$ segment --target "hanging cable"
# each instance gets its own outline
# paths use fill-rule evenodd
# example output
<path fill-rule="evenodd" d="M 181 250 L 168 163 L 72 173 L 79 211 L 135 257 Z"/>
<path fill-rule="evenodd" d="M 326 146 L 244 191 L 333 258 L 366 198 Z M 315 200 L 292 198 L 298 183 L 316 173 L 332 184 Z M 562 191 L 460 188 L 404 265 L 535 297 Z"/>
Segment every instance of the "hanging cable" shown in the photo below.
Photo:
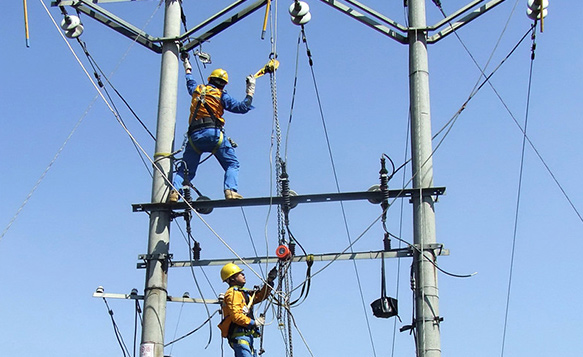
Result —
<path fill-rule="evenodd" d="M 408 155 L 409 143 L 411 124 L 411 112 L 409 109 L 409 114 L 406 128 L 404 157 L 405 163 L 400 167 L 404 167 L 409 161 L 405 159 L 407 159 Z M 396 283 L 396 287 L 395 298 L 399 300 L 400 285 L 401 257 L 397 257 Z M 399 225 L 399 236 L 402 236 L 403 232 L 404 206 L 404 200 L 400 200 Z M 395 353 L 395 347 L 397 326 L 397 322 L 396 318 L 393 322 L 393 328 L 391 350 L 391 357 L 394 357 Z M 406 188 L 406 174 L 404 169 L 402 179 L 402 183 L 401 187 Z M 399 239 L 398 249 L 402 249 L 402 243 Z M 412 306 L 415 306 L 414 302 Z"/>
<path fill-rule="evenodd" d="M 121 349 L 124 357 L 130 357 L 130 354 L 125 343 L 117 325 L 114 318 L 114 314 L 113 310 L 109 307 L 108 303 L 105 297 L 103 297 L 103 300 L 110 316 L 114 331 L 116 338 Z"/>
<path fill-rule="evenodd" d="M 504 356 L 506 336 L 508 320 L 513 273 L 514 267 L 514 262 L 516 247 L 517 232 L 522 184 L 523 175 L 526 140 L 526 133 L 527 129 L 530 105 L 530 100 L 533 72 L 536 44 L 536 27 L 532 34 L 531 59 L 530 64 L 525 116 L 524 125 L 524 133 L 522 141 L 522 145 L 520 165 L 516 203 L 514 222 L 513 236 L 512 243 L 510 264 L 505 311 L 503 334 L 502 338 L 501 355 L 503 357 Z"/>
<path fill-rule="evenodd" d="M 165 344 L 164 347 L 166 347 L 175 343 L 191 335 L 196 332 L 205 325 L 209 322 L 211 321 L 212 317 L 220 311 L 221 310 L 216 310 L 213 314 L 208 317 L 201 325 L 184 335 L 179 338 Z"/>
<path fill-rule="evenodd" d="M 142 312 L 140 304 L 138 299 L 135 299 L 135 312 L 134 323 L 134 327 L 133 356 L 136 356 L 136 350 L 138 342 L 137 341 L 138 330 L 139 326 L 142 326 L 142 319 L 141 312 Z M 133 289 L 132 291 L 132 295 L 137 295 L 137 289 Z"/>
<path fill-rule="evenodd" d="M 86 43 L 82 41 L 78 38 L 76 38 L 94 71 L 94 75 L 98 82 L 99 86 L 107 92 L 101 79 L 102 76 L 107 83 L 114 91 L 134 116 L 144 129 L 154 141 L 156 141 L 155 137 L 149 129 L 133 109 L 127 101 L 115 87 L 110 81 L 92 56 L 88 51 Z M 113 104 L 113 101 L 108 93 L 110 100 Z M 98 70 L 100 74 L 97 73 Z M 115 110 L 119 113 L 117 109 Z"/>
<path fill-rule="evenodd" d="M 301 25 L 302 40 L 305 45 L 309 63 L 318 105 L 323 127 L 334 177 L 336 185 L 337 192 L 340 192 L 339 182 L 334 161 L 330 142 L 324 117 L 323 110 L 314 71 L 312 55 L 308 45 L 304 26 Z M 360 277 L 358 271 L 357 265 L 355 260 L 352 260 L 359 289 L 360 296 L 367 327 L 373 354 L 376 357 L 376 351 L 367 312 L 368 312 L 364 299 Z M 340 200 L 340 204 L 346 232 L 348 240 L 350 244 L 349 246 L 352 253 L 352 243 L 343 202 Z"/>
<path fill-rule="evenodd" d="M 0 241 L 4 237 L 28 202 L 46 176 L 48 172 L 52 167 L 69 141 L 91 109 L 94 103 L 99 96 L 98 93 L 93 99 L 79 119 L 51 161 L 41 175 L 23 202 L 7 225 L 0 236 Z M 81 63 L 66 39 L 64 37 L 59 26 L 45 4 L 40 0 L 39 0 L 45 11 L 61 36 L 82 67 L 83 67 Z M 146 23 L 146 27 L 151 20 L 159 8 L 159 5 Z M 120 61 L 120 64 L 129 51 L 129 47 L 128 49 Z M 135 40 L 130 47 L 131 48 Z"/>

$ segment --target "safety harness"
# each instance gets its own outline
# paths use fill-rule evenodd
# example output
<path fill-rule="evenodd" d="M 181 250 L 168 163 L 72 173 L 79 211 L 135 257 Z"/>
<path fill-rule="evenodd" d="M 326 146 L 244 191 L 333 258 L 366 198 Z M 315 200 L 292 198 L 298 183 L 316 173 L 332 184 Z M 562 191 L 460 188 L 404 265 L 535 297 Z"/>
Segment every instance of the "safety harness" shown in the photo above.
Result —
<path fill-rule="evenodd" d="M 198 154 L 202 154 L 204 152 L 195 146 L 190 136 L 195 131 L 206 128 L 215 128 L 220 130 L 219 139 L 215 148 L 211 151 L 211 155 L 215 154 L 222 144 L 224 138 L 223 131 L 224 119 L 220 118 L 223 112 L 220 101 L 223 92 L 219 89 L 209 85 L 200 85 L 196 87 L 195 92 L 198 95 L 193 95 L 191 105 L 191 113 L 189 119 L 188 140 L 190 145 Z M 207 95 L 214 106 L 214 110 L 207 100 Z M 199 118 L 198 116 L 200 110 L 203 115 Z M 219 118 L 214 112 L 219 112 Z M 203 107 L 204 111 L 201 111 L 201 106 Z"/>
<path fill-rule="evenodd" d="M 232 315 L 226 315 L 219 325 L 222 333 L 222 337 L 227 338 L 230 344 L 238 343 L 247 344 L 245 340 L 236 340 L 237 337 L 246 336 L 259 337 L 260 335 L 257 329 L 239 325 L 232 322 Z M 250 297 L 250 290 L 237 287 L 233 287 L 233 291 L 238 291 L 242 293 L 244 298 L 247 309 L 245 313 L 249 317 L 253 318 L 253 301 L 257 290 L 253 290 L 253 293 Z"/>

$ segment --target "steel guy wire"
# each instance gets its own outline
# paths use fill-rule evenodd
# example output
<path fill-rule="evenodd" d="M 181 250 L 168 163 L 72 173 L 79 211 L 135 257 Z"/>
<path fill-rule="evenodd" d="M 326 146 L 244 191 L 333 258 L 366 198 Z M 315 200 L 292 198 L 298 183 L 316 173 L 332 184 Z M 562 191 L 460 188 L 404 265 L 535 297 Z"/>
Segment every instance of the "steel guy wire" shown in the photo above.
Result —
<path fill-rule="evenodd" d="M 501 351 L 501 356 L 504 356 L 505 345 L 509 311 L 513 272 L 514 268 L 514 260 L 515 256 L 518 222 L 522 184 L 524 169 L 524 164 L 526 141 L 526 134 L 530 108 L 530 101 L 532 84 L 534 61 L 534 57 L 536 29 L 532 33 L 532 52 L 530 64 L 525 116 L 524 123 L 524 134 L 522 140 L 521 156 L 518 183 L 516 203 L 513 233 L 510 264 L 505 311 L 505 312 Z"/>
<path fill-rule="evenodd" d="M 411 112 L 409 109 L 408 122 L 405 138 L 406 138 L 405 147 L 404 157 L 404 161 L 407 162 L 411 125 Z M 400 284 L 401 258 L 397 258 L 396 285 L 396 294 L 395 298 L 399 300 Z M 402 236 L 403 230 L 404 206 L 404 200 L 401 200 L 400 203 L 399 236 Z M 395 352 L 395 348 L 397 324 L 397 319 L 394 319 L 393 327 L 393 331 L 391 351 L 391 356 L 393 357 Z M 403 170 L 402 187 L 405 188 L 406 176 L 406 172 L 407 171 Z M 402 246 L 402 242 L 400 239 L 398 247 L 400 249 Z"/>
<path fill-rule="evenodd" d="M 311 73 L 321 118 L 330 159 L 337 192 L 341 192 L 332 151 L 325 120 L 321 101 L 317 84 L 310 50 L 308 44 L 304 26 L 301 27 L 302 39 L 305 45 L 309 60 Z M 363 292 L 357 265 L 355 260 L 352 260 L 361 299 L 362 306 L 371 344 L 373 355 L 376 356 L 376 352 L 371 329 L 366 307 L 365 305 Z M 352 243 L 345 210 L 343 202 L 340 200 L 340 204 L 346 232 L 349 243 Z M 352 252 L 352 244 L 349 245 Z"/>
<path fill-rule="evenodd" d="M 167 185 L 174 189 L 178 190 L 162 171 L 159 166 L 155 164 L 154 160 L 150 157 L 128 129 L 119 118 L 102 93 L 99 87 L 94 81 L 83 64 L 62 33 L 59 31 L 60 35 L 66 43 L 75 58 L 98 93 L 106 105 L 114 115 L 126 133 L 136 144 L 140 150 L 150 162 L 153 166 L 161 175 Z M 218 234 L 192 206 L 189 202 L 185 201 L 185 202 L 194 213 L 204 224 L 246 267 L 265 283 L 266 283 L 265 279 L 260 275 Z M 49 14 L 56 28 L 59 28 L 56 22 L 48 10 L 45 5 L 45 9 Z M 184 201 L 184 196 L 179 193 L 179 195 Z"/>
<path fill-rule="evenodd" d="M 67 144 L 82 122 L 92 108 L 99 95 L 98 93 L 91 101 L 84 112 L 79 119 L 47 167 L 43 172 L 25 199 L 0 236 L 0 241 L 1 241 L 15 221 L 45 177 L 46 175 L 62 152 Z M 44 9 L 61 35 L 65 42 L 80 64 L 81 63 L 70 45 L 61 32 L 60 29 L 52 15 L 42 0 L 39 0 Z M 114 73 L 119 67 L 129 52 L 129 51 L 135 42 L 135 40 L 126 51 L 116 66 L 112 73 Z M 159 6 L 146 23 L 146 27 L 159 8 Z M 88 76 L 87 70 L 85 71 Z"/>
<path fill-rule="evenodd" d="M 488 83 L 507 111 L 515 123 L 522 132 L 526 140 L 534 151 L 545 168 L 579 219 L 579 220 L 583 222 L 583 217 L 550 168 L 542 156 L 532 142 L 504 101 L 489 79 L 500 67 L 504 62 L 514 51 L 530 32 L 536 30 L 536 23 L 535 23 L 508 55 L 490 75 L 486 76 L 484 72 L 469 51 L 461 39 L 457 34 L 457 29 L 453 32 L 470 56 L 480 71 L 481 73 L 480 77 L 484 76 L 485 79 L 480 86 L 476 88 L 477 84 L 472 91 L 470 96 L 460 109 L 454 116 L 435 136 L 436 136 L 451 123 L 448 133 L 451 127 L 457 118 L 465 108 L 469 101 L 486 82 Z M 497 43 L 486 65 L 487 66 L 492 58 L 493 54 L 499 43 L 503 34 L 507 27 L 518 2 L 517 0 L 514 6 Z M 445 17 L 445 14 L 441 8 L 440 9 Z"/>

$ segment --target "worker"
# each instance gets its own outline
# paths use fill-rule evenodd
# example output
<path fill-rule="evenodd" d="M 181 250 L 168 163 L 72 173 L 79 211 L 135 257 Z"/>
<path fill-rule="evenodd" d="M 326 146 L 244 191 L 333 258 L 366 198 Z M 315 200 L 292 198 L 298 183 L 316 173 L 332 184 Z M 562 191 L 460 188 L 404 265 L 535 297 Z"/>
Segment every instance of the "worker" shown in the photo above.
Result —
<path fill-rule="evenodd" d="M 253 312 L 253 305 L 264 300 L 269 296 L 273 283 L 277 276 L 277 270 L 275 266 L 268 274 L 266 283 L 260 290 L 249 290 L 243 288 L 246 282 L 245 276 L 242 269 L 234 263 L 227 263 L 221 270 L 221 279 L 230 285 L 224 296 L 222 307 L 223 319 L 219 325 L 223 337 L 228 339 L 229 344 L 234 351 L 235 357 L 258 357 L 253 345 L 254 337 L 260 337 L 259 328 L 265 324 L 265 318 L 262 316 L 254 317 Z"/>
<path fill-rule="evenodd" d="M 252 74 L 246 78 L 246 97 L 242 102 L 231 97 L 224 88 L 228 82 L 228 73 L 222 69 L 214 69 L 208 78 L 208 83 L 198 85 L 192 74 L 192 68 L 187 55 L 182 57 L 186 76 L 186 83 L 188 92 L 192 97 L 190 109 L 188 136 L 188 142 L 183 157 L 183 163 L 179 166 L 175 183 L 175 187 L 179 188 L 183 186 L 184 176 L 184 165 L 186 165 L 188 174 L 188 182 L 192 181 L 196 173 L 202 153 L 207 152 L 213 154 L 225 171 L 224 178 L 224 191 L 225 199 L 240 199 L 244 198 L 238 193 L 238 181 L 239 163 L 233 145 L 224 135 L 224 127 L 225 121 L 222 116 L 225 110 L 230 112 L 243 114 L 254 108 L 251 103 L 255 92 L 255 78 Z M 174 190 L 169 195 L 168 202 L 174 202 L 178 201 L 178 193 Z"/>

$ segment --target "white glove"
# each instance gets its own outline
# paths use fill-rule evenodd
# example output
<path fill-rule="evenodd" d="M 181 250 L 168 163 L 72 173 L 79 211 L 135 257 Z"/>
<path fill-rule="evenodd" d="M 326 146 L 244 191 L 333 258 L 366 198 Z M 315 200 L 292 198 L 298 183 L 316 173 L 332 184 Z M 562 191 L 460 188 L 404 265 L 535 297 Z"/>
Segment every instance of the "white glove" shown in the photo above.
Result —
<path fill-rule="evenodd" d="M 265 325 L 265 318 L 262 316 L 260 316 L 255 319 L 255 325 L 256 327 L 260 327 Z"/>
<path fill-rule="evenodd" d="M 246 94 L 252 97 L 254 95 L 255 91 L 255 86 L 256 80 L 254 76 L 255 75 L 250 75 L 246 77 Z"/>
<path fill-rule="evenodd" d="M 183 65 L 186 73 L 190 72 L 192 69 L 192 67 L 190 63 L 188 58 L 185 58 L 183 61 Z"/>

